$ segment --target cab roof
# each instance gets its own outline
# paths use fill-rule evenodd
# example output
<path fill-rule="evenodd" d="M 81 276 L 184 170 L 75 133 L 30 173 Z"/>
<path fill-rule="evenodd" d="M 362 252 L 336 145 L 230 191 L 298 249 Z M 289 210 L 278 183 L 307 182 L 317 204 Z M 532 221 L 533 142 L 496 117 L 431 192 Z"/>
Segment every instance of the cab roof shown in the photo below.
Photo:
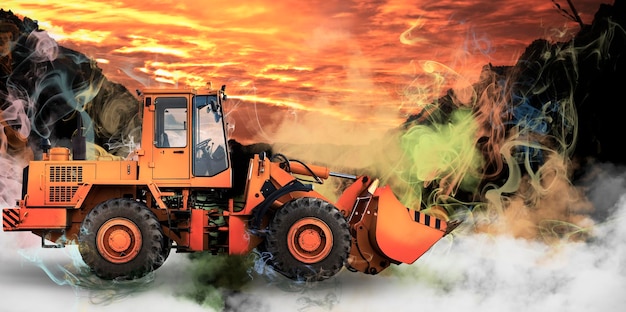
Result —
<path fill-rule="evenodd" d="M 217 89 L 203 89 L 181 88 L 146 88 L 141 91 L 144 95 L 147 94 L 187 94 L 200 95 L 213 94 L 217 94 L 219 90 Z"/>

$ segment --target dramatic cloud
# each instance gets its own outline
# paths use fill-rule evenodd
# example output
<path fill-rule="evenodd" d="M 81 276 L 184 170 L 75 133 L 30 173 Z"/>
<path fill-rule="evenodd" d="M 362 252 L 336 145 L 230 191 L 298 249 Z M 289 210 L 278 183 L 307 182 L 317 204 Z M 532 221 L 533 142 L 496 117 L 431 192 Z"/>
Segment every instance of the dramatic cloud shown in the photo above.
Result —
<path fill-rule="evenodd" d="M 329 104 L 317 109 L 340 112 L 327 114 L 329 119 L 354 114 L 353 121 L 373 106 L 392 111 L 369 122 L 373 127 L 388 128 L 440 95 L 449 86 L 462 87 L 475 80 L 485 64 L 511 65 L 530 42 L 538 38 L 564 40 L 577 31 L 577 24 L 562 16 L 551 1 L 508 1 L 504 3 L 489 1 L 379 1 L 367 3 L 359 1 L 322 2 L 282 1 L 214 1 L 204 4 L 193 1 L 162 2 L 148 6 L 131 1 L 75 1 L 70 3 L 31 1 L 4 1 L 2 6 L 20 15 L 35 19 L 62 45 L 81 52 L 98 61 L 108 79 L 124 84 L 131 91 L 148 86 L 186 86 L 201 87 L 211 80 L 215 86 L 227 84 L 231 95 L 246 95 L 248 101 L 258 100 L 259 105 L 283 105 L 290 102 L 307 107 L 319 107 L 320 100 Z M 450 81 L 439 89 L 430 90 L 418 101 L 404 102 L 405 88 L 415 79 L 426 79 L 424 61 L 433 61 L 445 65 L 446 75 L 458 75 L 464 79 Z M 611 1 L 588 0 L 575 2 L 582 20 L 590 23 L 599 4 Z M 240 124 L 242 132 L 258 133 L 264 130 L 256 127 L 249 129 Z"/>
<path fill-rule="evenodd" d="M 9 311 L 116 311 L 127 309 L 205 311 L 223 308 L 227 311 L 362 311 L 435 309 L 441 311 L 619 310 L 626 302 L 619 292 L 626 287 L 626 231 L 619 225 L 626 217 L 626 175 L 620 165 L 591 163 L 581 186 L 570 184 L 571 164 L 567 158 L 578 123 L 572 94 L 578 79 L 563 75 L 576 48 L 545 49 L 541 63 L 515 69 L 545 77 L 546 88 L 539 84 L 515 89 L 497 80 L 498 66 L 513 65 L 535 39 L 564 43 L 580 30 L 577 23 L 562 15 L 553 1 L 362 1 L 168 1 L 153 6 L 134 1 L 87 2 L 5 1 L 2 8 L 36 20 L 44 31 L 31 41 L 41 43 L 36 57 L 56 59 L 60 45 L 80 52 L 95 60 L 107 78 L 124 85 L 128 90 L 164 86 L 195 87 L 227 85 L 229 134 L 244 142 L 300 143 L 276 146 L 307 161 L 320 162 L 344 169 L 363 168 L 379 173 L 406 192 L 407 201 L 421 203 L 464 192 L 485 197 L 467 200 L 467 222 L 452 235 L 447 236 L 413 265 L 393 266 L 376 277 L 345 271 L 324 283 L 297 285 L 272 272 L 258 259 L 206 262 L 173 253 L 163 267 L 144 278 L 127 283 L 101 281 L 87 272 L 75 245 L 60 249 L 41 248 L 38 238 L 30 233 L 0 233 L 2 292 L 10 301 Z M 11 206 L 21 186 L 17 180 L 28 154 L 0 158 L 1 205 Z M 388 131 L 420 112 L 428 112 L 429 105 L 447 93 L 453 101 L 435 113 L 451 113 L 441 122 L 418 123 L 393 138 Z M 613 1 L 574 1 L 582 20 L 589 24 L 600 4 Z M 478 186 L 480 171 L 488 160 L 504 178 Z M 97 78 L 85 87 L 85 103 L 92 101 L 99 86 Z M 604 42 L 588 44 L 602 62 Z M 478 81 L 490 83 L 478 96 L 470 87 Z M 98 117 L 106 119 L 129 99 L 119 99 L 110 111 Z M 422 187 L 433 187 L 432 196 L 420 199 Z M 472 113 L 461 108 L 470 101 L 474 107 Z M 312 144 L 326 145 L 324 151 L 311 148 Z M 606 32 L 606 47 L 614 33 Z M 368 143 L 382 142 L 373 149 Z"/>

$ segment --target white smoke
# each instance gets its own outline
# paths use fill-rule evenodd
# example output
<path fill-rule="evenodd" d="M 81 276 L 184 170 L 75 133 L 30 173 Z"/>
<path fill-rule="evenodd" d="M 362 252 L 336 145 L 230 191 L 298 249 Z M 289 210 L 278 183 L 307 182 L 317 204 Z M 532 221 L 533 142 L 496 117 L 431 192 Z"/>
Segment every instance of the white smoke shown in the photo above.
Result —
<path fill-rule="evenodd" d="M 595 227 L 593 241 L 585 243 L 564 243 L 558 246 L 549 246 L 541 243 L 507 237 L 478 234 L 450 240 L 442 240 L 414 264 L 397 266 L 376 276 L 361 275 L 344 271 L 337 279 L 335 289 L 329 290 L 311 288 L 298 294 L 281 291 L 274 287 L 265 287 L 259 282 L 251 292 L 269 303 L 271 311 L 483 311 L 617 311 L 622 309 L 626 303 L 623 292 L 626 287 L 626 230 L 620 223 L 626 220 L 626 195 L 618 202 L 616 212 L 610 220 Z"/>
<path fill-rule="evenodd" d="M 4 251 L 0 255 L 1 267 L 0 265 L 1 286 L 0 293 L 5 300 L 2 310 L 7 312 L 58 311 L 127 311 L 133 309 L 145 309 L 145 311 L 167 311 L 178 309 L 191 312 L 196 311 L 208 312 L 206 308 L 186 299 L 179 295 L 180 288 L 189 284 L 190 278 L 185 270 L 189 265 L 187 257 L 173 253 L 157 274 L 144 285 L 136 285 L 135 289 L 124 289 L 88 287 L 77 287 L 72 285 L 70 273 L 75 272 L 76 268 L 84 264 L 80 258 L 78 248 L 74 245 L 61 249 L 40 248 L 40 239 L 35 235 L 25 232 L 1 232 L 0 237 L 0 245 Z"/>
<path fill-rule="evenodd" d="M 290 285 L 282 278 L 268 278 L 261 274 L 253 273 L 253 280 L 240 292 L 233 292 L 225 299 L 226 311 L 415 311 L 419 310 L 454 311 L 618 311 L 626 305 L 626 297 L 622 294 L 626 286 L 626 230 L 622 225 L 626 218 L 626 191 L 613 189 L 606 196 L 620 198 L 606 207 L 597 207 L 611 212 L 606 221 L 596 224 L 593 230 L 592 239 L 586 242 L 564 242 L 559 245 L 548 245 L 538 242 L 484 234 L 448 236 L 434 246 L 428 253 L 411 265 L 394 266 L 374 276 L 344 271 L 331 280 L 311 285 Z M 191 263 L 184 254 L 173 254 L 156 273 L 154 279 L 138 290 L 126 294 L 122 291 L 88 289 L 56 284 L 51 277 L 64 278 L 62 268 L 67 268 L 79 257 L 75 245 L 61 249 L 41 249 L 39 239 L 33 234 L 2 232 L 0 236 L 0 260 L 3 264 L 0 268 L 2 298 L 11 299 L 4 302 L 4 311 L 123 311 L 140 307 L 148 311 L 212 311 L 211 307 L 201 306 L 179 294 L 193 283 L 188 273 Z M 624 177 L 612 179 L 616 184 L 624 183 Z M 49 272 L 43 271 L 39 265 L 44 264 Z"/>

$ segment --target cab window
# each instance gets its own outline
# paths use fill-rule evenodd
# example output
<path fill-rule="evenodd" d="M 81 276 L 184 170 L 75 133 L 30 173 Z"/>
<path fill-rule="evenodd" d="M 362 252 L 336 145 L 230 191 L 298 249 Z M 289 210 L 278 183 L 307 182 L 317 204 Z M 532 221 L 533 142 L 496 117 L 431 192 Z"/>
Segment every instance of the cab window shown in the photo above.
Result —
<path fill-rule="evenodd" d="M 156 117 L 155 128 L 156 126 L 154 142 L 156 147 L 165 148 L 169 147 L 178 148 L 185 147 L 187 143 L 187 99 L 183 97 L 162 97 L 155 100 Z"/>

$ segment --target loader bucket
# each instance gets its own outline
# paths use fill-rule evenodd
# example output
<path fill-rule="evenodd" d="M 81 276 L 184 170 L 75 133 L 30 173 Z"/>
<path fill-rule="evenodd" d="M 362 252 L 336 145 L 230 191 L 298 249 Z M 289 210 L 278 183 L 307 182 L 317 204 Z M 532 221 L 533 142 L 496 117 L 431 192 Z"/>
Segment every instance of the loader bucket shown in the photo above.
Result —
<path fill-rule="evenodd" d="M 375 223 L 375 243 L 379 249 L 387 258 L 400 262 L 410 264 L 414 262 L 435 244 L 440 239 L 446 234 L 448 225 L 447 222 L 429 215 L 414 210 L 410 210 L 403 205 L 395 196 L 388 186 L 384 186 L 376 189 L 373 195 L 378 197 L 377 219 Z"/>
<path fill-rule="evenodd" d="M 392 263 L 397 264 L 403 263 L 412 264 L 440 239 L 459 225 L 460 221 L 447 222 L 426 213 L 406 208 L 395 196 L 389 186 L 378 187 L 378 179 L 372 180 L 363 178 L 358 180 L 346 190 L 338 202 L 339 207 L 345 207 L 350 204 L 352 208 L 348 210 L 348 222 L 353 239 L 346 267 L 352 271 L 358 271 L 368 274 L 377 274 L 386 268 Z"/>

